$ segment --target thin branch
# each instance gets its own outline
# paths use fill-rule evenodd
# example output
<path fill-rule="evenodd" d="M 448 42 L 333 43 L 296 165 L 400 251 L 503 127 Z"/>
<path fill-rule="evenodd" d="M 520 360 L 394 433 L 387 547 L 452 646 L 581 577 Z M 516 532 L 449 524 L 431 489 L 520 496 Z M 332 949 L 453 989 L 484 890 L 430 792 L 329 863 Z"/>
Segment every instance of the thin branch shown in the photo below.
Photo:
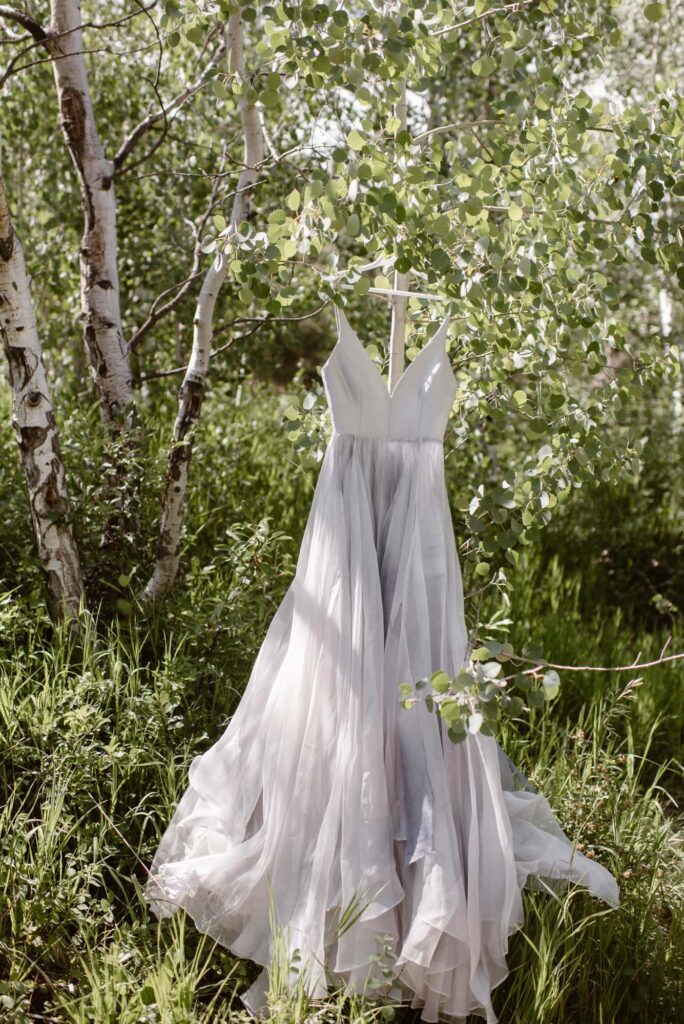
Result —
<path fill-rule="evenodd" d="M 154 80 L 150 84 L 162 113 L 164 124 L 163 130 L 161 135 L 152 146 L 148 153 L 133 164 L 129 169 L 138 166 L 150 157 L 162 144 L 165 138 L 167 126 L 167 120 L 162 99 L 159 90 L 159 85 L 164 49 L 160 31 L 156 23 L 140 0 L 135 0 L 140 10 L 144 13 L 152 27 L 155 37 L 158 50 Z M 148 81 L 145 77 L 141 75 L 142 81 Z M 116 163 L 114 169 L 116 173 Z"/>
<path fill-rule="evenodd" d="M 47 37 L 47 32 L 25 12 L 7 5 L 0 4 L 0 17 L 10 20 L 19 25 L 28 32 L 38 43 L 42 43 Z"/>
<path fill-rule="evenodd" d="M 37 44 L 33 44 L 13 59 L 0 80 L 0 89 L 11 75 L 48 63 L 53 63 L 67 58 L 63 55 L 57 54 L 34 60 L 15 68 L 13 66 L 16 62 L 28 49 L 33 49 Z M 117 50 L 109 46 L 99 47 L 77 51 L 65 56 L 83 56 L 104 53 L 114 56 L 128 56 L 132 54 L 145 52 L 155 47 L 157 43 L 148 43 L 148 44 L 128 49 Z M 54 34 L 49 34 L 42 42 L 42 46 L 70 34 L 69 32 Z"/>
<path fill-rule="evenodd" d="M 450 123 L 436 127 L 421 133 L 413 138 L 413 143 L 418 144 L 423 144 L 429 140 L 432 136 L 443 134 L 455 129 L 470 128 L 487 125 L 493 125 L 499 123 L 503 123 L 493 119 L 480 119 L 482 120 L 456 122 Z"/>
<path fill-rule="evenodd" d="M 658 658 L 648 662 L 639 662 L 639 655 L 632 664 L 619 666 L 578 666 L 557 664 L 543 660 L 537 660 L 515 655 L 510 656 L 509 660 L 534 665 L 534 668 L 524 670 L 522 675 L 532 675 L 540 669 L 553 669 L 561 671 L 610 673 L 626 671 L 641 670 L 684 659 L 684 652 L 666 656 L 662 655 Z"/>
<path fill-rule="evenodd" d="M 270 314 L 260 318 L 237 318 L 221 325 L 215 329 L 214 335 L 230 330 L 238 324 L 254 323 L 254 327 L 250 330 L 233 337 L 223 345 L 211 351 L 211 358 L 223 353 L 236 343 L 250 337 L 266 324 L 287 323 L 296 323 L 315 317 L 327 307 L 329 300 L 325 301 L 321 306 L 309 313 L 293 317 L 277 317 Z M 186 372 L 187 365 L 136 377 L 133 381 L 137 384 L 146 382 L 150 380 L 174 376 Z"/>
<path fill-rule="evenodd" d="M 186 88 L 176 96 L 165 106 L 161 104 L 159 109 L 140 122 L 129 134 L 120 147 L 113 159 L 116 174 L 127 173 L 145 161 L 162 143 L 167 132 L 167 123 L 169 115 L 177 111 L 198 92 L 205 87 L 214 69 L 220 61 L 225 51 L 225 41 L 222 39 L 207 65 L 196 82 Z M 154 146 L 144 157 L 122 170 L 125 161 L 142 137 L 161 119 L 164 123 L 161 136 Z"/>
<path fill-rule="evenodd" d="M 512 14 L 519 13 L 521 8 L 537 3 L 541 2 L 541 0 L 518 0 L 518 2 L 512 4 L 490 9 L 480 14 L 467 19 L 463 21 L 443 28 L 433 33 L 433 37 L 438 37 L 487 19 L 492 16 L 498 14 Z"/>
<path fill-rule="evenodd" d="M 45 45 L 49 37 L 49 42 L 57 42 L 69 36 L 77 29 L 69 29 L 59 33 L 52 32 L 48 33 L 23 12 L 7 5 L 0 5 L 0 16 L 21 24 L 28 29 L 35 41 L 23 49 L 13 57 L 4 73 L 0 79 L 0 89 L 11 76 L 11 75 L 45 62 L 53 58 L 43 58 L 28 63 L 15 68 L 16 63 L 26 54 L 37 47 Z M 157 0 L 152 0 L 147 8 L 141 5 L 141 9 L 107 22 L 86 22 L 81 25 L 79 30 L 90 28 L 97 30 L 119 27 L 133 18 L 152 10 L 157 4 Z M 106 52 L 119 53 L 108 48 L 83 52 Z"/>
<path fill-rule="evenodd" d="M 168 289 L 156 298 L 145 321 L 134 333 L 129 342 L 129 346 L 132 351 L 142 339 L 162 318 L 175 309 L 201 274 L 202 252 L 202 235 L 208 221 L 216 205 L 226 156 L 224 152 L 219 173 L 213 183 L 210 199 L 205 212 L 196 230 L 195 243 L 192 266 L 189 274 L 180 285 L 175 285 Z M 176 294 L 163 305 L 157 305 L 165 296 L 176 289 Z"/>

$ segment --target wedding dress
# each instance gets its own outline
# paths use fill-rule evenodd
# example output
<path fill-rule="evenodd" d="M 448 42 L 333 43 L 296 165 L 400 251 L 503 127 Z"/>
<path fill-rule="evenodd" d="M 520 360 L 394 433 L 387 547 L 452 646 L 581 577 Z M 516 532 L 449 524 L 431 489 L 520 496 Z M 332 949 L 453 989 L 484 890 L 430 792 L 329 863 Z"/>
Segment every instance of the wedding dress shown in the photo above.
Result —
<path fill-rule="evenodd" d="M 372 994 L 386 984 L 379 960 L 384 935 L 394 976 L 386 997 L 410 1001 L 428 1023 L 479 1014 L 494 1023 L 491 990 L 505 978 L 508 936 L 523 924 L 522 886 L 579 884 L 613 906 L 619 902 L 616 881 L 605 868 L 576 851 L 561 829 L 546 799 L 530 787 L 493 738 L 471 733 L 463 743 L 451 743 L 440 718 L 419 701 L 409 710 L 400 706 L 399 684 L 421 679 L 439 668 L 455 675 L 468 654 L 461 577 L 444 480 L 443 438 L 456 389 L 445 347 L 448 317 L 405 371 L 392 394 L 341 310 L 337 310 L 338 340 L 322 371 L 334 430 L 322 464 L 292 583 L 269 627 L 238 708 L 222 736 L 190 765 L 188 786 L 163 837 L 151 867 L 146 895 L 159 918 L 183 907 L 199 929 L 240 956 L 268 966 L 274 955 L 268 907 L 287 937 L 288 953 L 300 952 L 299 971 L 311 996 L 321 998 L 332 984 Z M 264 1007 L 269 972 L 265 969 L 241 999 L 254 1015 Z M 340 915 L 351 906 L 358 911 L 341 928 Z"/>

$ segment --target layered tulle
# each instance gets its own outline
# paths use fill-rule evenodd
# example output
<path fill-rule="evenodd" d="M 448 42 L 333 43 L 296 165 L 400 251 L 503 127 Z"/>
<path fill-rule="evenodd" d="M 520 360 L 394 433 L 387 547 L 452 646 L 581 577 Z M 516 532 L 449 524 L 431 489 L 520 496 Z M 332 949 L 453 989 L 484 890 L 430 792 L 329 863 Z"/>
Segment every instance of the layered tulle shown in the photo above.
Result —
<path fill-rule="evenodd" d="M 369 982 L 384 980 L 375 955 L 382 952 L 382 936 L 392 958 L 395 981 L 389 994 L 409 1000 L 428 1022 L 478 1013 L 495 1022 L 490 990 L 505 977 L 509 934 L 523 923 L 521 888 L 533 879 L 577 883 L 614 905 L 618 898 L 616 882 L 604 868 L 573 850 L 542 795 L 520 786 L 521 778 L 493 739 L 475 734 L 456 746 L 445 737 L 440 719 L 419 702 L 409 710 L 400 707 L 399 687 L 441 668 L 454 673 L 463 663 L 467 648 L 461 579 L 443 476 L 443 450 L 440 441 L 367 438 L 335 433 L 324 458 L 293 581 L 268 630 L 241 702 L 222 737 L 190 766 L 189 784 L 155 856 L 146 892 L 159 917 L 184 907 L 199 928 L 241 956 L 267 966 L 273 958 L 272 910 L 292 954 L 297 949 L 309 993 L 320 998 L 332 984 L 370 993 Z M 265 971 L 242 999 L 254 1013 L 263 1005 L 268 978 Z M 342 914 L 354 906 L 356 910 L 340 930 Z"/>

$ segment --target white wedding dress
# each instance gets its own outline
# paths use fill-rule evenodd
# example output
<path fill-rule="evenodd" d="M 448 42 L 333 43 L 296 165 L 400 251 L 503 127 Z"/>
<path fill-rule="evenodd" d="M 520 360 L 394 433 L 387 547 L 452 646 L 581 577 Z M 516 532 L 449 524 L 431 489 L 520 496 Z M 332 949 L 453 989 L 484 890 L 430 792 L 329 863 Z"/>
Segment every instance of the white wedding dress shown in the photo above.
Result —
<path fill-rule="evenodd" d="M 506 977 L 508 936 L 523 923 L 523 885 L 578 883 L 613 906 L 619 901 L 617 884 L 608 870 L 577 852 L 563 833 L 545 798 L 533 790 L 492 738 L 475 733 L 456 746 L 447 737 L 440 718 L 419 702 L 409 710 L 400 707 L 399 686 L 443 669 L 453 675 L 463 665 L 467 646 L 461 577 L 444 480 L 443 439 L 456 387 L 445 349 L 448 317 L 407 369 L 392 394 L 341 310 L 337 310 L 339 339 L 322 371 L 334 430 L 322 464 L 294 578 L 268 630 L 240 704 L 222 736 L 190 765 L 189 784 L 155 854 L 146 895 L 160 918 L 183 907 L 201 930 L 240 956 L 267 966 L 273 957 L 269 899 L 312 996 L 321 997 L 332 984 L 373 995 L 370 978 L 382 982 L 379 936 L 389 936 L 395 977 L 385 996 L 411 1002 L 429 1023 L 477 1014 L 495 1022 L 490 991 Z M 254 1015 L 264 1007 L 268 976 L 264 969 L 242 1000 Z M 360 898 L 363 913 L 339 935 L 340 913 Z"/>

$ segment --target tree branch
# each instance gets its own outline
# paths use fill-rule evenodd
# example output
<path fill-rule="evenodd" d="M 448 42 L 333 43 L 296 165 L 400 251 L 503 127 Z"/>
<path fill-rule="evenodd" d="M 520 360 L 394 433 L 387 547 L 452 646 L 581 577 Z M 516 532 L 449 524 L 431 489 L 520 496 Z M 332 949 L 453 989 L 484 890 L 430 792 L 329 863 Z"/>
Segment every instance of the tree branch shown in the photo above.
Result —
<path fill-rule="evenodd" d="M 295 323 L 310 319 L 319 314 L 330 303 L 327 299 L 321 306 L 311 312 L 299 316 L 289 317 L 284 316 L 278 317 L 269 314 L 259 318 L 239 318 L 216 327 L 214 331 L 214 336 L 233 328 L 238 324 L 254 323 L 251 329 L 239 335 L 235 335 L 227 342 L 211 351 L 211 360 L 226 351 L 235 344 L 250 337 L 266 324 L 289 323 Z M 145 375 L 134 378 L 134 383 L 139 384 L 152 380 L 184 374 L 188 369 L 187 364 L 182 366 Z"/>
<path fill-rule="evenodd" d="M 134 333 L 129 342 L 129 347 L 132 351 L 145 336 L 164 316 L 173 311 L 188 292 L 201 273 L 202 247 L 202 234 L 211 215 L 216 205 L 222 178 L 226 154 L 224 153 L 219 172 L 213 182 L 210 200 L 204 215 L 197 227 L 192 265 L 189 275 L 179 284 L 175 285 L 163 292 L 154 301 L 146 319 L 143 323 Z M 175 290 L 175 295 L 162 305 L 158 305 L 164 297 Z"/>
<path fill-rule="evenodd" d="M 225 249 L 216 254 L 203 282 L 196 309 L 191 357 L 179 393 L 178 409 L 173 434 L 174 444 L 170 454 L 164 489 L 154 570 L 138 599 L 145 606 L 155 605 L 168 593 L 176 577 L 180 558 L 181 534 L 192 447 L 190 433 L 198 421 L 211 357 L 214 311 L 219 292 L 228 271 L 230 252 L 240 224 L 250 216 L 253 195 L 264 156 L 264 139 L 255 102 L 244 92 L 239 99 L 240 116 L 244 139 L 244 166 L 240 175 L 231 213 L 230 223 L 221 237 Z M 245 83 L 247 79 L 244 57 L 243 16 L 239 8 L 228 19 L 228 37 L 232 71 Z"/>
<path fill-rule="evenodd" d="M 47 37 L 47 32 L 26 13 L 18 9 L 8 5 L 0 4 L 0 17 L 10 20 L 19 25 L 33 37 L 37 42 L 42 43 Z"/>
<path fill-rule="evenodd" d="M 545 669 L 552 669 L 560 671 L 612 673 L 645 669 L 684 659 L 684 652 L 667 656 L 662 655 L 658 658 L 647 662 L 640 662 L 638 656 L 634 662 L 628 665 L 614 666 L 594 666 L 584 665 L 580 666 L 566 665 L 514 655 L 510 657 L 511 661 L 533 665 L 535 667 L 522 671 L 522 675 L 530 675 Z"/>
<path fill-rule="evenodd" d="M 434 37 L 438 37 L 487 19 L 492 16 L 499 14 L 512 14 L 519 13 L 521 8 L 540 2 L 540 0 L 518 0 L 518 2 L 500 7 L 490 9 L 478 15 L 469 18 L 463 21 L 443 28 L 434 33 Z"/>
<path fill-rule="evenodd" d="M 225 52 L 225 43 L 222 39 L 207 65 L 195 83 L 187 87 L 169 102 L 167 106 L 163 106 L 140 122 L 129 134 L 120 147 L 113 159 L 115 174 L 122 173 L 123 165 L 132 151 L 144 135 L 161 120 L 165 121 L 162 137 L 156 144 L 154 148 L 158 148 L 161 143 L 166 132 L 166 123 L 169 115 L 176 112 L 190 99 L 205 86 L 212 75 L 213 70 L 217 67 Z M 142 162 L 141 160 L 124 170 L 128 171 Z"/>

